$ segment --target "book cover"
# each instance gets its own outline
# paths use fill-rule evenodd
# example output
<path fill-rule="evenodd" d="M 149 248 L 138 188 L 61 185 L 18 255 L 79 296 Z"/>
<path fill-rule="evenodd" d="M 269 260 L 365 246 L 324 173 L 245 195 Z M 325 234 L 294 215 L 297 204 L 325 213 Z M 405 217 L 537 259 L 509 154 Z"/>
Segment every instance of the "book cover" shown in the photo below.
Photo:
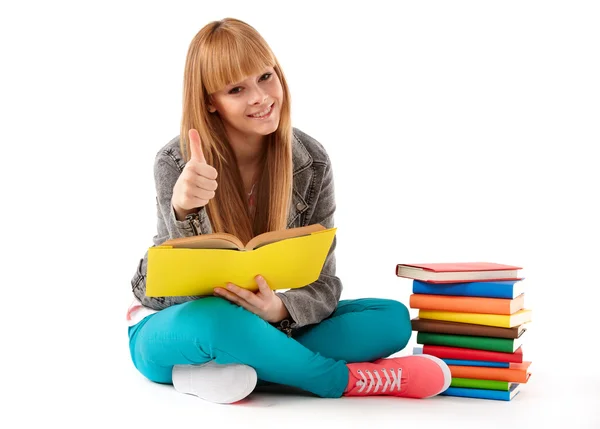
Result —
<path fill-rule="evenodd" d="M 508 382 L 504 381 L 492 380 L 475 379 L 461 378 L 452 378 L 451 381 L 450 387 L 470 388 L 479 389 L 494 390 L 509 391 L 515 383 Z"/>
<path fill-rule="evenodd" d="M 416 294 L 430 294 L 437 295 L 460 296 L 483 297 L 505 299 L 513 299 L 524 293 L 524 283 L 522 279 L 521 280 L 501 281 L 463 282 L 458 283 L 432 284 L 413 279 L 413 287 L 412 292 Z"/>
<path fill-rule="evenodd" d="M 494 400 L 511 401 L 520 391 L 520 384 L 511 384 L 510 390 L 505 391 L 486 389 L 463 388 L 457 387 L 450 387 L 445 391 L 439 394 L 444 396 L 465 397 L 463 398 L 485 399 Z"/>
<path fill-rule="evenodd" d="M 459 378 L 484 379 L 510 382 L 517 383 L 527 383 L 531 375 L 530 368 L 531 362 L 525 361 L 521 363 L 511 363 L 509 368 L 499 368 L 472 366 L 459 366 L 449 365 L 451 376 Z"/>
<path fill-rule="evenodd" d="M 470 366 L 482 366 L 487 367 L 508 368 L 510 363 L 504 362 L 495 362 L 483 361 L 469 360 L 447 359 L 442 359 L 447 365 Z"/>
<path fill-rule="evenodd" d="M 418 317 L 421 319 L 431 319 L 449 321 L 463 323 L 475 324 L 508 328 L 514 327 L 526 323 L 531 322 L 531 315 L 532 311 L 529 309 L 523 309 L 511 315 L 486 314 L 476 313 L 469 313 L 453 312 L 434 310 L 419 310 Z"/>
<path fill-rule="evenodd" d="M 409 304 L 410 308 L 430 310 L 438 310 L 456 312 L 478 313 L 489 314 L 512 314 L 524 308 L 524 293 L 512 299 L 490 298 L 463 296 L 457 296 L 426 294 L 412 294 L 409 298 Z"/>
<path fill-rule="evenodd" d="M 265 233 L 254 238 L 242 249 L 231 241 L 212 238 L 208 235 L 176 239 L 148 249 L 148 259 L 146 289 L 146 295 L 150 297 L 175 296 L 199 296 L 212 295 L 215 287 L 225 287 L 228 281 L 248 290 L 257 291 L 258 287 L 254 279 L 256 275 L 262 275 L 272 289 L 290 289 L 299 288 L 312 283 L 318 279 L 336 233 L 336 228 L 325 229 L 322 225 L 316 224 L 305 227 Z"/>
<path fill-rule="evenodd" d="M 520 279 L 519 272 L 522 268 L 517 266 L 488 262 L 456 262 L 452 263 L 437 263 L 397 264 L 396 269 L 396 276 L 413 279 L 433 283 L 462 282 L 466 282 L 488 280 L 515 280 Z"/>
<path fill-rule="evenodd" d="M 439 345 L 463 348 L 511 353 L 515 352 L 522 344 L 521 339 L 512 339 L 472 336 L 445 334 L 422 332 L 418 332 L 416 340 L 417 344 L 430 345 Z"/>
<path fill-rule="evenodd" d="M 525 323 L 511 328 L 505 328 L 493 326 L 471 324 L 430 319 L 421 319 L 417 317 L 411 320 L 412 329 L 416 331 L 462 335 L 467 335 L 502 338 L 519 338 L 527 329 Z"/>
<path fill-rule="evenodd" d="M 418 348 L 422 354 L 428 354 L 443 359 L 473 360 L 493 362 L 516 363 L 523 363 L 523 350 L 522 346 L 513 353 L 509 353 L 453 347 L 448 346 L 430 345 L 424 345 Z"/>

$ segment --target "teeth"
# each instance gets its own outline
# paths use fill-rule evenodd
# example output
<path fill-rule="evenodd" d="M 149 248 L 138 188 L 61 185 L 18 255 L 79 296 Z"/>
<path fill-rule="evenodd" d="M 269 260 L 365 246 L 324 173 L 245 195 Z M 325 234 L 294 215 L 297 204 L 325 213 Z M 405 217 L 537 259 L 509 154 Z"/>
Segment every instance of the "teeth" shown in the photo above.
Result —
<path fill-rule="evenodd" d="M 251 117 L 258 118 L 262 117 L 268 114 L 271 110 L 271 106 L 264 111 L 254 115 L 250 115 Z"/>

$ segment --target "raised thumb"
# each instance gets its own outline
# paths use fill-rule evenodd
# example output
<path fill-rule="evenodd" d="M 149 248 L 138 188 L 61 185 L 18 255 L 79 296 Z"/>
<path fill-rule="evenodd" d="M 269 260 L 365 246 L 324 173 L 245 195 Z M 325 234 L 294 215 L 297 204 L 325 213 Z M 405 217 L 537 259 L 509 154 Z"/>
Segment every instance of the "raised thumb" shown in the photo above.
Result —
<path fill-rule="evenodd" d="M 191 155 L 191 159 L 203 163 L 207 163 L 203 153 L 199 134 L 196 129 L 190 129 L 189 132 L 190 147 Z"/>

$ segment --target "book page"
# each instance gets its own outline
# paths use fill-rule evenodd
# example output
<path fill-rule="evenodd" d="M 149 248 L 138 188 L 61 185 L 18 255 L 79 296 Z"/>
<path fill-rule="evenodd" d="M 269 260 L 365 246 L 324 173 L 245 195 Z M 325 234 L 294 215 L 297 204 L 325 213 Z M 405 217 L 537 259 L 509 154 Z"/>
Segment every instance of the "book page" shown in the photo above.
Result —
<path fill-rule="evenodd" d="M 244 247 L 242 242 L 238 238 L 231 234 L 223 233 L 215 233 L 213 234 L 208 234 L 189 237 L 182 237 L 165 241 L 162 245 L 168 245 L 173 246 L 173 248 L 207 249 L 235 249 L 240 250 Z"/>
<path fill-rule="evenodd" d="M 267 232 L 254 237 L 246 244 L 245 249 L 250 250 L 256 249 L 262 246 L 285 239 L 298 237 L 310 234 L 314 232 L 321 231 L 327 229 L 322 225 L 318 224 L 314 224 L 303 227 L 284 229 L 286 230 L 273 231 Z"/>

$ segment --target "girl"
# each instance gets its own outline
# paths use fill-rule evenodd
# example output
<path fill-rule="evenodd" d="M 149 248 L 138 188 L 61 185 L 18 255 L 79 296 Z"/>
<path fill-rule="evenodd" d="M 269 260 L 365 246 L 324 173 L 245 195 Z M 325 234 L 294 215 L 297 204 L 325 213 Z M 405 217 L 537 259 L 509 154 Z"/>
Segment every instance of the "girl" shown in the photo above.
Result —
<path fill-rule="evenodd" d="M 145 279 L 148 253 L 141 259 L 131 285 L 135 298 L 128 312 L 130 352 L 135 367 L 152 382 L 172 384 L 176 390 L 219 403 L 233 403 L 249 395 L 259 382 L 292 386 L 322 397 L 377 395 L 422 398 L 438 395 L 450 385 L 450 368 L 437 357 L 425 355 L 385 358 L 406 347 L 412 331 L 407 307 L 396 301 L 374 298 L 339 301 L 343 286 L 335 271 L 335 238 L 318 280 L 306 287 L 275 293 L 261 276 L 256 276 L 257 293 L 231 285 L 213 290 L 215 296 L 150 298 L 145 296 Z M 258 233 L 318 223 L 330 229 L 334 224 L 335 201 L 332 164 L 322 144 L 291 125 L 289 91 L 284 74 L 271 49 L 253 27 L 234 18 L 207 24 L 191 41 L 185 65 L 181 133 L 162 148 L 156 156 L 154 168 L 157 197 L 157 232 L 153 240 L 155 246 L 173 238 L 218 232 L 230 232 L 246 242 Z"/>

